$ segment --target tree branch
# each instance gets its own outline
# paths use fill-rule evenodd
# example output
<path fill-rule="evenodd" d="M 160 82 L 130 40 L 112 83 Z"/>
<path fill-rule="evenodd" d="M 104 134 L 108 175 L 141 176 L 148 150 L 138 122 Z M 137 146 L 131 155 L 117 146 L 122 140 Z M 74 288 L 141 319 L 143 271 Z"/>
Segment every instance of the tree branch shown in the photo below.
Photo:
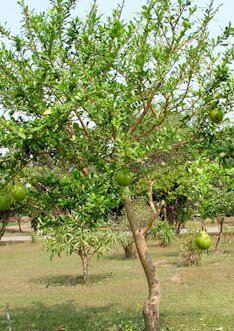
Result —
<path fill-rule="evenodd" d="M 82 167 L 82 163 L 84 162 L 83 158 L 79 155 L 78 154 L 76 150 L 76 146 L 77 148 L 75 141 L 74 142 L 75 136 L 74 130 L 72 126 L 73 125 L 68 125 L 66 128 L 69 135 L 74 148 L 75 154 L 77 158 L 80 163 L 79 168 L 81 164 L 81 168 L 80 171 L 86 176 L 88 176 L 89 172 L 87 168 L 86 167 Z"/>
<path fill-rule="evenodd" d="M 167 108 L 169 100 L 169 98 L 166 98 L 166 100 L 163 111 L 163 116 L 161 120 L 152 125 L 152 127 L 151 127 L 147 130 L 142 132 L 142 134 L 134 139 L 135 141 L 139 141 L 142 138 L 149 135 L 154 129 L 162 124 L 165 120 L 167 113 Z M 152 107 L 151 105 L 152 111 L 153 113 L 154 111 Z"/>
<path fill-rule="evenodd" d="M 90 138 L 90 135 L 87 127 L 83 121 L 77 110 L 74 110 L 74 112 L 76 115 L 84 131 L 86 135 L 86 136 Z"/>
<path fill-rule="evenodd" d="M 151 92 L 151 93 L 146 104 L 142 113 L 139 117 L 138 116 L 135 122 L 130 128 L 128 132 L 130 134 L 132 134 L 137 128 L 142 121 L 145 116 L 151 108 L 152 104 L 152 101 L 155 95 L 155 90 L 157 90 L 161 85 L 161 81 L 160 81 Z"/>
<path fill-rule="evenodd" d="M 144 235 L 149 231 L 153 224 L 153 223 L 158 216 L 159 213 L 162 207 L 165 203 L 164 200 L 163 200 L 155 206 L 153 199 L 153 186 L 155 182 L 156 181 L 151 181 L 149 182 L 148 195 L 148 202 L 153 213 L 153 214 L 147 222 L 145 226 L 140 231 L 142 235 Z"/>

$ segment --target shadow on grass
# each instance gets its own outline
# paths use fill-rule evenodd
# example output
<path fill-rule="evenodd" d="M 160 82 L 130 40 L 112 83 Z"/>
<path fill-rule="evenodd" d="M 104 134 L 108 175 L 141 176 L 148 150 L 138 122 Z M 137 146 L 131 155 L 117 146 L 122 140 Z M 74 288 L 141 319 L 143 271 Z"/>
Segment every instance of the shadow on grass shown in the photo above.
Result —
<path fill-rule="evenodd" d="M 75 305 L 74 301 L 68 301 L 61 304 L 50 306 L 40 302 L 34 302 L 29 306 L 11 310 L 12 329 L 16 331 L 113 331 L 120 330 L 143 331 L 143 323 L 141 311 L 137 309 L 131 310 L 119 305 L 115 303 L 97 307 L 91 305 L 92 298 L 87 298 L 87 306 L 80 309 Z M 203 311 L 199 305 L 195 307 L 187 307 L 182 311 L 178 308 L 172 307 L 168 309 L 161 308 L 161 330 L 165 331 L 174 330 L 217 330 L 219 326 L 223 326 L 223 330 L 231 330 L 230 326 L 232 325 L 231 317 L 221 313 L 217 317 L 217 312 L 207 311 L 205 317 Z M 7 330 L 7 324 L 5 316 L 0 316 L 0 330 Z M 117 329 L 117 326 L 122 326 L 122 328 Z"/>
<path fill-rule="evenodd" d="M 124 261 L 135 260 L 135 258 L 126 258 L 124 254 L 122 253 L 114 253 L 110 255 L 106 255 L 102 257 L 105 259 L 112 260 L 120 261 Z"/>
<path fill-rule="evenodd" d="M 166 251 L 160 251 L 160 257 L 178 257 L 178 255 L 179 255 L 177 251 L 168 251 L 164 250 Z"/>
<path fill-rule="evenodd" d="M 34 302 L 31 306 L 13 310 L 11 310 L 11 317 L 13 330 L 21 331 L 74 331 L 116 331 L 116 326 L 123 325 L 134 325 L 133 331 L 138 331 L 142 330 L 142 320 L 138 318 L 140 314 L 125 309 L 117 304 L 112 304 L 99 307 L 95 307 L 89 306 L 81 309 L 77 309 L 73 301 L 48 307 L 40 302 Z M 0 316 L 0 330 L 7 330 L 7 324 L 4 316 Z M 90 301 L 87 297 L 87 304 Z"/>
<path fill-rule="evenodd" d="M 44 283 L 46 287 L 53 286 L 75 286 L 80 284 L 83 285 L 83 280 L 82 276 L 62 275 L 57 275 L 55 276 L 48 276 L 37 278 L 31 279 L 30 282 L 37 283 Z M 90 275 L 89 278 L 89 284 L 96 284 L 100 282 L 113 276 L 113 274 L 111 273 L 105 273 L 107 274 Z"/>

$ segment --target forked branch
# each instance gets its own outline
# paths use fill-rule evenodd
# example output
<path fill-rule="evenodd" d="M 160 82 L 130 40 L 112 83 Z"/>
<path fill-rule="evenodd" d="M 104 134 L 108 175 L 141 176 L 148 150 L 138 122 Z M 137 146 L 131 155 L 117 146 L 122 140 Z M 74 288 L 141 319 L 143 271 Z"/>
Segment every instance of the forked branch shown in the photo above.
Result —
<path fill-rule="evenodd" d="M 165 203 L 165 201 L 163 200 L 155 205 L 154 201 L 153 200 L 153 186 L 155 182 L 156 181 L 151 181 L 149 182 L 148 195 L 148 202 L 153 213 L 153 214 L 147 222 L 145 226 L 141 229 L 141 234 L 144 235 L 149 231 L 153 224 L 153 223 L 157 218 L 162 207 Z"/>

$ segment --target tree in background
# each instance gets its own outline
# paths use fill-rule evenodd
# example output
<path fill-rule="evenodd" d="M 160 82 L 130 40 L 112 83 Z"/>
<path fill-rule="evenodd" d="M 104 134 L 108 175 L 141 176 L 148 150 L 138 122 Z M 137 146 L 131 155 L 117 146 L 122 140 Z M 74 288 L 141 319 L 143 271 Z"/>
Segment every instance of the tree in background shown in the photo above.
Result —
<path fill-rule="evenodd" d="M 8 224 L 14 221 L 18 222 L 19 229 L 22 233 L 21 225 L 20 224 L 22 219 L 21 217 L 27 203 L 27 197 L 28 191 L 25 185 L 16 179 L 15 182 L 10 182 L 6 185 L 2 185 L 0 189 L 0 241 L 7 228 Z"/>
<path fill-rule="evenodd" d="M 29 215 L 34 219 L 33 226 L 42 235 L 47 235 L 45 245 L 46 249 L 51 253 L 51 258 L 57 255 L 60 256 L 64 252 L 68 255 L 75 253 L 79 255 L 82 261 L 83 275 L 84 284 L 89 282 L 89 263 L 93 255 L 99 256 L 122 239 L 121 233 L 116 233 L 111 227 L 106 216 L 106 210 L 112 206 L 108 192 L 109 186 L 109 179 L 105 177 L 92 176 L 92 180 L 89 176 L 84 176 L 75 169 L 72 170 L 63 165 L 63 168 L 58 166 L 51 167 L 51 165 L 45 163 L 43 166 L 35 166 L 30 169 L 27 169 L 25 174 L 32 185 L 30 192 L 30 201 L 28 211 Z"/>
<path fill-rule="evenodd" d="M 164 200 L 164 204 L 160 214 L 161 219 L 168 223 L 179 234 L 181 227 L 185 225 L 186 221 L 191 220 L 194 202 L 191 186 L 191 179 L 188 175 L 189 163 L 194 161 L 197 155 L 197 151 L 195 147 L 189 149 L 184 148 L 182 152 L 175 151 L 167 152 L 160 152 L 154 155 L 151 166 L 153 169 L 155 182 L 153 186 L 153 199 L 157 201 Z"/>
<path fill-rule="evenodd" d="M 219 244 L 222 236 L 225 217 L 229 217 L 234 215 L 234 200 L 233 177 L 233 170 L 225 168 L 222 165 L 213 163 L 212 166 L 207 164 L 203 166 L 203 170 L 200 179 L 200 184 L 198 200 L 199 207 L 198 208 L 199 216 L 203 222 L 207 218 L 218 221 L 219 226 L 219 232 L 215 246 L 215 251 L 218 251 Z"/>
<path fill-rule="evenodd" d="M 68 255 L 75 253 L 79 255 L 82 261 L 83 275 L 83 281 L 86 285 L 89 281 L 89 266 L 91 258 L 96 254 L 97 258 L 113 246 L 117 244 L 119 239 L 115 232 L 109 228 L 102 228 L 100 223 L 96 227 L 88 226 L 87 222 L 82 222 L 79 214 L 73 212 L 71 214 L 63 216 L 58 216 L 52 223 L 50 217 L 47 222 L 46 219 L 43 220 L 41 228 L 42 233 L 48 236 L 45 246 L 48 251 L 51 252 L 51 258 L 56 255 L 61 256 L 62 252 L 64 252 Z M 105 223 L 104 226 L 109 225 Z"/>
<path fill-rule="evenodd" d="M 166 0 L 150 0 L 142 9 L 141 13 L 127 23 L 121 18 L 124 3 L 116 8 L 105 21 L 98 13 L 95 1 L 84 20 L 71 14 L 76 0 L 51 0 L 51 7 L 47 12 L 39 13 L 31 12 L 23 0 L 19 0 L 23 15 L 20 35 L 13 35 L 5 26 L 1 26 L 2 42 L 0 50 L 0 103 L 3 110 L 0 123 L 0 146 L 8 148 L 8 152 L 1 160 L 1 179 L 6 183 L 16 174 L 20 175 L 23 167 L 33 167 L 47 163 L 67 170 L 68 176 L 74 170 L 79 173 L 79 186 L 77 207 L 80 219 L 94 226 L 107 208 L 115 205 L 116 201 L 123 201 L 138 254 L 147 279 L 149 293 L 143 309 L 146 331 L 159 330 L 160 287 L 154 264 L 150 256 L 145 237 L 159 213 L 161 201 L 157 207 L 153 200 L 154 171 L 147 167 L 147 162 L 157 151 L 170 152 L 199 143 L 202 149 L 208 148 L 207 141 L 216 134 L 218 125 L 231 108 L 232 90 L 233 86 L 229 66 L 234 50 L 228 46 L 228 38 L 234 31 L 229 25 L 220 37 L 210 39 L 209 34 L 209 24 L 216 12 L 212 0 L 199 20 L 197 7 L 188 0 L 178 0 L 172 3 Z M 142 227 L 137 223 L 132 201 L 135 185 L 141 177 L 148 179 L 147 197 L 152 214 Z M 131 180 L 122 179 L 128 186 L 124 188 L 119 187 L 114 179 L 123 166 L 133 174 Z M 54 200 L 55 207 L 59 200 Z"/>

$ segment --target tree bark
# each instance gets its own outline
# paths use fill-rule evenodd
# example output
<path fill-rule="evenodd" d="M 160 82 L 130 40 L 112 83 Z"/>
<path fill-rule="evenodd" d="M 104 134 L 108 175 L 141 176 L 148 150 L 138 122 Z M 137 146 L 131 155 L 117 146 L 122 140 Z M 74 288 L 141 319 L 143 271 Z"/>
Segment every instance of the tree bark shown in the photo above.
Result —
<path fill-rule="evenodd" d="M 128 190 L 127 189 L 125 199 L 125 208 L 135 243 L 138 254 L 142 265 L 144 270 L 148 285 L 149 292 L 148 293 L 148 298 L 144 305 L 143 309 L 143 313 L 145 324 L 145 331 L 160 331 L 159 318 L 160 291 L 159 281 L 156 275 L 155 267 L 151 258 L 149 252 L 144 235 L 140 229 L 136 220 L 135 214 L 131 202 L 131 198 Z"/>
<path fill-rule="evenodd" d="M 19 229 L 19 232 L 23 232 L 21 227 L 21 223 L 20 220 L 17 220 Z"/>
<path fill-rule="evenodd" d="M 88 258 L 87 256 L 83 256 L 82 260 L 83 272 L 83 278 L 84 284 L 87 284 L 89 281 L 88 264 Z"/>
<path fill-rule="evenodd" d="M 7 221 L 8 215 L 6 213 L 2 212 L 0 212 L 0 241 L 5 232 L 7 225 Z"/>
<path fill-rule="evenodd" d="M 168 222 L 167 210 L 167 206 L 166 203 L 165 203 L 162 209 L 163 211 L 163 213 L 164 221 Z"/>
<path fill-rule="evenodd" d="M 137 257 L 136 252 L 133 241 L 132 243 L 126 244 L 122 244 L 125 254 L 125 258 L 128 259 L 135 258 Z"/>
<path fill-rule="evenodd" d="M 84 251 L 80 251 L 80 250 L 77 252 L 81 258 L 82 262 L 83 276 L 83 280 L 84 284 L 88 284 L 89 282 L 89 258 L 88 254 Z"/>
<path fill-rule="evenodd" d="M 181 228 L 182 224 L 182 223 L 178 221 L 177 227 L 176 230 L 176 234 L 178 234 L 179 236 Z"/>
<path fill-rule="evenodd" d="M 220 218 L 222 219 L 218 219 L 218 222 L 220 227 L 218 236 L 215 247 L 215 252 L 219 251 L 218 250 L 219 244 L 222 237 L 223 229 L 224 217 Z"/>

